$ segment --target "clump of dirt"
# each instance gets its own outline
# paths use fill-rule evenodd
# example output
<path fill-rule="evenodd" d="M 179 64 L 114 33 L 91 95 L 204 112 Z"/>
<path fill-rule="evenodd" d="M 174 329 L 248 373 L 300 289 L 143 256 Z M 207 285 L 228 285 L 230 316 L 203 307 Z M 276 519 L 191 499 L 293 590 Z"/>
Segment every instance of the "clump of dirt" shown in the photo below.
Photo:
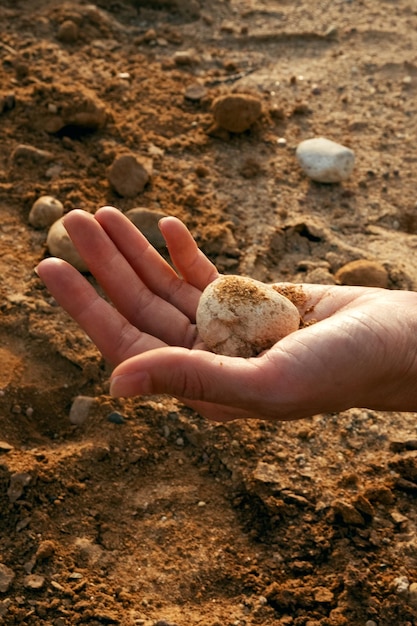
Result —
<path fill-rule="evenodd" d="M 59 199 L 66 212 L 78 207 L 93 212 L 101 205 L 114 204 L 123 212 L 139 207 L 184 219 L 202 248 L 224 273 L 248 275 L 266 282 L 335 282 L 339 268 L 360 259 L 384 266 L 390 289 L 415 289 L 417 279 L 415 211 L 416 51 L 417 10 L 407 0 L 325 3 L 240 0 L 86 3 L 81 0 L 3 0 L 1 4 L 0 80 L 0 358 L 0 617 L 3 624 L 67 626 L 76 624 L 138 626 L 251 624 L 296 626 L 411 625 L 417 622 L 416 512 L 417 474 L 415 416 L 358 409 L 285 424 L 260 421 L 211 424 L 167 396 L 119 401 L 108 396 L 108 368 L 94 346 L 55 303 L 32 270 L 46 254 L 46 230 L 33 228 L 27 219 L 34 200 L 45 194 Z M 299 141 L 322 135 L 355 151 L 354 173 L 342 185 L 309 182 L 294 159 Z M 263 112 L 250 127 L 240 133 L 213 127 L 213 102 L 229 93 L 253 96 Z M 120 196 L 108 183 L 107 168 L 123 153 L 153 161 L 152 179 L 136 197 Z M 87 420 L 75 426 L 68 418 L 75 397 L 95 398 Z"/>

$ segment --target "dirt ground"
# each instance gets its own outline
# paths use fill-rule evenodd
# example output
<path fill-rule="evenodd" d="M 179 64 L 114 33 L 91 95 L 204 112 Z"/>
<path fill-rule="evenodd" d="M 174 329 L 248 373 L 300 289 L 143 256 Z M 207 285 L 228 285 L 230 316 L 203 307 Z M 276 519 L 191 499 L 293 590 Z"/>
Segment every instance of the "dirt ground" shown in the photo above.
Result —
<path fill-rule="evenodd" d="M 241 626 L 254 624 L 296 626 L 403 626 L 417 624 L 417 416 L 357 409 L 285 424 L 256 421 L 213 425 L 167 396 L 117 401 L 108 395 L 109 369 L 89 340 L 54 302 L 32 269 L 47 254 L 45 229 L 34 229 L 27 220 L 33 201 L 48 193 L 62 201 L 66 212 L 79 207 L 91 212 L 108 203 L 125 211 L 138 206 L 175 215 L 186 221 L 202 248 L 223 272 L 248 274 L 263 281 L 334 282 L 336 271 L 348 261 L 367 258 L 385 266 L 391 289 L 417 289 L 416 119 L 417 69 L 417 7 L 414 0 L 218 0 L 116 1 L 1 0 L 0 5 L 0 358 L 0 622 L 8 625 Z M 355 150 L 355 171 L 343 185 L 309 182 L 294 158 L 298 142 L 314 136 L 326 136 Z M 233 90 L 261 98 L 263 114 L 249 130 L 235 135 L 213 127 L 212 101 Z M 105 173 L 115 157 L 127 151 L 153 160 L 153 174 L 144 191 L 131 199 L 112 192 Z M 77 395 L 95 399 L 87 421 L 72 425 L 68 413 Z"/>

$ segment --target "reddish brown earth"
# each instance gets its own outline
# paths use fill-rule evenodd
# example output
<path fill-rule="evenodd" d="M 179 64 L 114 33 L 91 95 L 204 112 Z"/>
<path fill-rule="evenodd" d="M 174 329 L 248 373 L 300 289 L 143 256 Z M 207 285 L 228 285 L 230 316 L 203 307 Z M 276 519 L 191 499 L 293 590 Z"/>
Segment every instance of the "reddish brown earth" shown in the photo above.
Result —
<path fill-rule="evenodd" d="M 211 424 L 167 396 L 118 401 L 107 396 L 109 370 L 89 340 L 56 305 L 32 270 L 46 253 L 46 231 L 33 229 L 27 219 L 35 198 L 47 193 L 61 200 L 67 212 L 78 206 L 93 213 L 101 204 L 114 204 L 123 211 L 139 206 L 175 215 L 185 220 L 203 249 L 223 272 L 247 274 L 264 281 L 331 282 L 346 262 L 361 259 L 383 264 L 391 290 L 417 288 L 416 127 L 417 59 L 417 8 L 413 0 L 295 1 L 253 0 L 113 1 L 2 0 L 0 10 L 0 259 L 1 280 L 0 355 L 0 623 L 8 624 L 67 626 L 79 624 L 242 626 L 251 624 L 297 626 L 401 626 L 417 624 L 417 445 L 416 416 L 357 409 L 286 424 L 262 422 Z M 350 180 L 337 186 L 312 183 L 302 174 L 293 154 L 300 140 L 323 135 L 355 150 L 356 164 Z M 213 128 L 212 103 L 217 96 L 235 91 L 254 95 L 262 101 L 262 115 L 250 130 L 235 135 Z M 143 192 L 132 198 L 120 198 L 110 189 L 106 172 L 116 156 L 128 152 L 153 160 L 153 175 Z M 68 420 L 73 398 L 82 394 L 96 399 L 86 423 L 76 427 Z M 108 420 L 114 410 L 124 417 L 121 425 Z M 33 151 L 15 149 L 24 143 L 37 149 Z"/>

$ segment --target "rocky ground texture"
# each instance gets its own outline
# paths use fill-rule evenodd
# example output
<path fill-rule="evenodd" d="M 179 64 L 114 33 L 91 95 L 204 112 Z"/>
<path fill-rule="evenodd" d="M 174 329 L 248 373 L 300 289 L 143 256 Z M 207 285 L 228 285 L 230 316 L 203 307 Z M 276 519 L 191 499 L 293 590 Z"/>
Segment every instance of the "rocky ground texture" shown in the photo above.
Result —
<path fill-rule="evenodd" d="M 186 222 L 204 251 L 223 272 L 249 275 L 259 280 L 328 283 L 381 281 L 388 289 L 417 289 L 416 125 L 417 61 L 417 8 L 412 0 L 350 0 L 311 2 L 306 0 L 108 1 L 2 0 L 0 8 L 0 309 L 0 621 L 6 625 L 237 626 L 388 626 L 417 624 L 417 416 L 358 409 L 285 424 L 256 421 L 213 425 L 168 397 L 116 400 L 107 395 L 109 370 L 91 342 L 57 306 L 33 271 L 47 253 L 48 224 L 29 216 L 35 200 L 47 194 L 61 203 L 64 213 L 79 207 L 91 212 L 108 203 L 134 215 L 158 248 L 155 215 L 174 214 Z M 308 178 L 295 157 L 298 144 L 313 137 L 325 137 L 355 152 L 354 170 L 340 183 L 319 183 Z"/>

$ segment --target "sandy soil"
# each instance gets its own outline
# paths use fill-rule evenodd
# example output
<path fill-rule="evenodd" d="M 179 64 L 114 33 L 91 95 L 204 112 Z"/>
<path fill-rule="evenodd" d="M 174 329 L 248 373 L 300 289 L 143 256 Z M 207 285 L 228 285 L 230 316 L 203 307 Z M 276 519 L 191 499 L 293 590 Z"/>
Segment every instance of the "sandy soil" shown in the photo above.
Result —
<path fill-rule="evenodd" d="M 297 626 L 403 626 L 417 623 L 417 445 L 416 416 L 357 409 L 286 424 L 264 422 L 211 424 L 168 397 L 117 401 L 107 396 L 109 370 L 89 340 L 56 305 L 32 270 L 46 254 L 46 229 L 35 230 L 27 221 L 30 208 L 37 197 L 49 193 L 62 201 L 66 212 L 79 207 L 91 212 L 106 203 L 125 211 L 139 206 L 176 215 L 187 223 L 203 249 L 223 272 L 247 274 L 264 281 L 335 282 L 336 270 L 352 259 L 370 259 L 386 267 L 390 289 L 417 288 L 416 123 L 417 61 L 417 9 L 413 0 L 294 1 L 254 0 L 103 1 L 2 0 L 0 8 L 0 270 L 2 274 L 0 308 L 0 623 L 64 626 L 78 624 L 241 626 L 255 624 Z M 330 185 L 311 183 L 300 170 L 294 155 L 299 141 L 323 135 L 355 150 L 356 170 L 346 183 Z M 263 114 L 250 130 L 236 135 L 213 129 L 212 103 L 216 96 L 234 91 L 253 94 L 262 100 Z M 109 187 L 106 170 L 116 156 L 127 151 L 153 159 L 153 175 L 144 192 L 130 199 L 117 196 Z M 69 412 L 75 396 L 95 398 L 89 418 L 78 427 L 70 423 Z M 92 117 L 79 124 L 87 102 Z"/>

